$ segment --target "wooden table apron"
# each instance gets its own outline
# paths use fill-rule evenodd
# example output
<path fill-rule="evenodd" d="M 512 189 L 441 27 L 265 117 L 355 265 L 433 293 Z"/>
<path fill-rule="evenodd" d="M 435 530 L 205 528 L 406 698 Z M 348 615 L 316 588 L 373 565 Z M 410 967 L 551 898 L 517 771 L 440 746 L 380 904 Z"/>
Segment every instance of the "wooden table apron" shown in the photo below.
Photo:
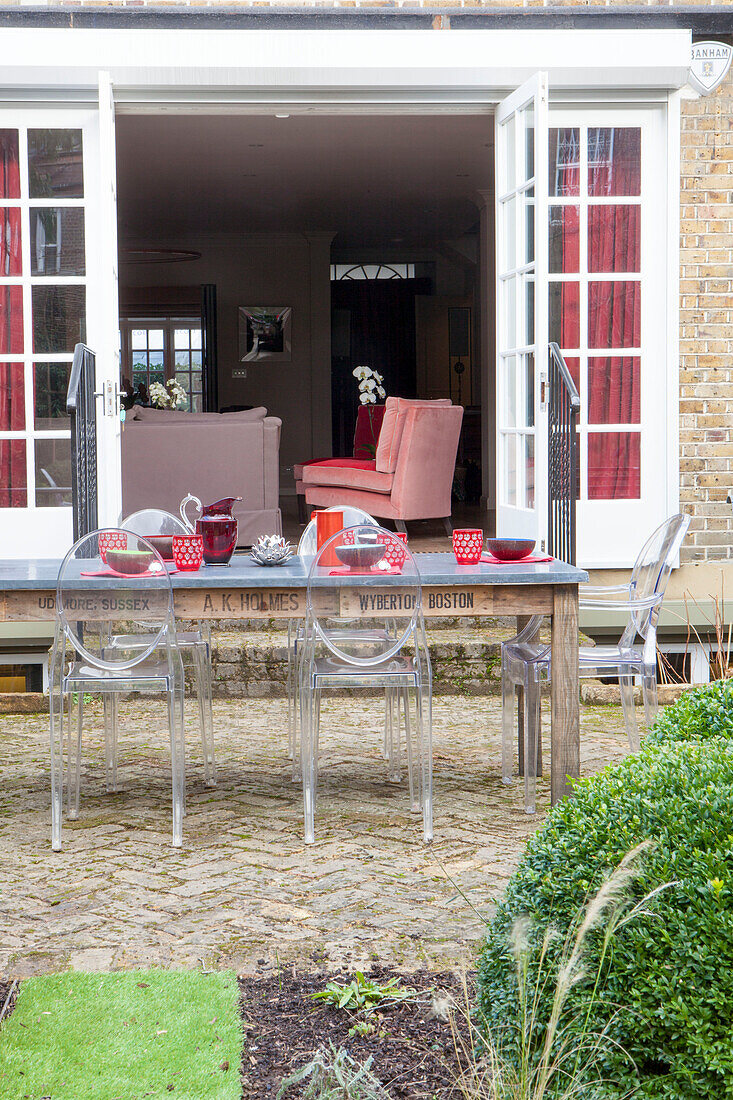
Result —
<path fill-rule="evenodd" d="M 580 755 L 578 677 L 578 584 L 534 581 L 520 584 L 493 583 L 488 576 L 479 583 L 430 584 L 423 578 L 423 607 L 426 618 L 511 615 L 521 618 L 539 613 L 552 619 L 551 747 L 551 794 L 553 804 L 569 791 L 568 777 L 579 776 Z M 301 618 L 305 615 L 306 593 L 304 584 L 292 585 L 272 571 L 272 583 L 249 587 L 236 581 L 229 586 L 223 573 L 212 586 L 187 586 L 184 573 L 173 578 L 176 616 L 181 619 L 244 619 Z M 317 593 L 322 613 L 339 609 L 341 613 L 358 615 L 390 610 L 391 589 L 386 585 L 350 587 L 342 583 Z M 13 587 L 0 590 L 0 621 L 43 621 L 55 618 L 55 592 L 53 588 L 22 587 L 16 579 Z"/>

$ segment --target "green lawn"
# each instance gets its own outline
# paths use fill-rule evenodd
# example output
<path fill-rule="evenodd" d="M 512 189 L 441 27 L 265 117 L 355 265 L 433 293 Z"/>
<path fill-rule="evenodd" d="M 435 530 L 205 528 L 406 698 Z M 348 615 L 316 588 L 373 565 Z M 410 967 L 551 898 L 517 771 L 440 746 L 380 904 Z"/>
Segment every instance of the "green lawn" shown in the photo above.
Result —
<path fill-rule="evenodd" d="M 5 1100 L 137 1100 L 144 1097 L 195 1100 L 237 1100 L 240 1096 L 240 1071 L 242 1040 L 236 977 L 228 972 L 205 975 L 199 972 L 153 970 L 106 974 L 67 973 L 23 980 L 15 1009 L 0 1028 L 0 1096 Z"/>

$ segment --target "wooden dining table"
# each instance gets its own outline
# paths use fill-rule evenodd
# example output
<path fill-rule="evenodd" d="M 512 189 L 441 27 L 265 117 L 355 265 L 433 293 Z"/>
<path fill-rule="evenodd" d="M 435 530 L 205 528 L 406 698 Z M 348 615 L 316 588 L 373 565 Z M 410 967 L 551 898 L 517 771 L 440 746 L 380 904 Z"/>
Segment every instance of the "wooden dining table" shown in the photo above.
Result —
<path fill-rule="evenodd" d="M 454 618 L 516 616 L 520 627 L 530 615 L 545 615 L 551 623 L 551 796 L 553 804 L 569 792 L 569 779 L 578 776 L 580 752 L 578 674 L 578 586 L 589 578 L 585 571 L 555 559 L 548 562 L 458 565 L 452 553 L 417 553 L 414 557 L 420 573 L 425 618 Z M 227 566 L 203 566 L 196 572 L 172 572 L 171 578 L 176 616 L 182 620 L 263 620 L 304 618 L 309 561 L 295 558 L 278 567 L 262 567 L 253 563 L 246 552 L 238 552 Z M 0 622 L 36 622 L 55 619 L 55 585 L 61 561 L 55 559 L 0 560 Z M 388 574 L 328 577 L 328 583 L 320 582 L 319 595 L 322 611 L 334 610 L 357 617 L 383 611 L 387 615 L 402 577 Z M 90 600 L 110 586 L 110 579 L 81 578 Z M 131 586 L 133 580 L 117 582 Z"/>

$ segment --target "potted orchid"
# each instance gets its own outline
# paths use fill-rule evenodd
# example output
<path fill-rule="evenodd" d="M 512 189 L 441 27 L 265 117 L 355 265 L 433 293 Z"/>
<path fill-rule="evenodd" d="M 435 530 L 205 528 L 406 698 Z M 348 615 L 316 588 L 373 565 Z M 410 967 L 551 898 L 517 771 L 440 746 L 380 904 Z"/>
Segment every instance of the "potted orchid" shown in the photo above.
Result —
<path fill-rule="evenodd" d="M 149 388 L 149 398 L 152 406 L 162 409 L 178 409 L 185 408 L 188 404 L 188 395 L 183 387 L 174 379 L 170 379 L 164 384 L 157 382 L 152 383 Z"/>

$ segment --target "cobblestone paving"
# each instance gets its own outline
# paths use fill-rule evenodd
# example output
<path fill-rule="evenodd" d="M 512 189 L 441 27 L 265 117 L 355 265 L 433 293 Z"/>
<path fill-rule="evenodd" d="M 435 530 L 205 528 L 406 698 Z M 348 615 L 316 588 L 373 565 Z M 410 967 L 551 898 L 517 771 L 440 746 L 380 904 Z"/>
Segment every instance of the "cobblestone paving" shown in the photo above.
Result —
<path fill-rule="evenodd" d="M 290 780 L 284 700 L 215 702 L 219 787 L 205 789 L 196 734 L 192 731 L 183 849 L 171 849 L 166 719 L 162 704 L 134 702 L 121 705 L 120 792 L 109 796 L 103 789 L 103 756 L 98 707 L 89 705 L 80 818 L 64 824 L 64 852 L 51 853 L 47 719 L 43 715 L 0 717 L 0 974 L 18 976 L 65 968 L 104 969 L 153 964 L 169 966 L 232 966 L 243 973 L 297 959 L 331 966 L 365 964 L 376 957 L 400 967 L 451 965 L 469 958 L 481 934 L 481 921 L 472 907 L 487 915 L 519 858 L 525 840 L 542 819 L 524 815 L 520 787 L 504 788 L 499 773 L 499 703 L 493 698 L 439 698 L 434 705 L 435 844 L 423 845 L 419 818 L 409 813 L 405 784 L 389 784 L 380 751 L 380 703 L 366 699 L 330 700 L 324 707 L 323 758 L 314 848 L 302 842 L 301 793 Z M 582 707 L 583 773 L 595 771 L 626 753 L 619 707 Z M 542 781 L 541 806 L 547 806 L 547 782 Z"/>

